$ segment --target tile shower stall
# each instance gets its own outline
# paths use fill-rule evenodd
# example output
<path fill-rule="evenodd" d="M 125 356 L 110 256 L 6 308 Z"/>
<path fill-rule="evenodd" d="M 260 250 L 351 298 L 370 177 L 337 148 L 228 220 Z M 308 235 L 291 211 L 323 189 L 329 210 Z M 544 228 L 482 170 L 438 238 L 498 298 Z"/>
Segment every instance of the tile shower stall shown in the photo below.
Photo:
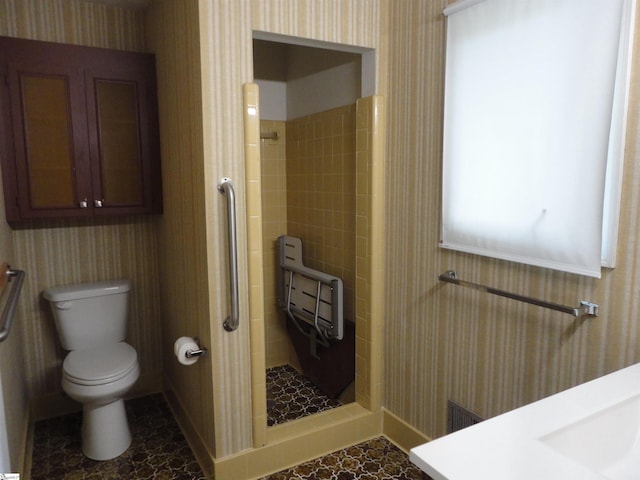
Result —
<path fill-rule="evenodd" d="M 343 316 L 346 322 L 355 322 L 357 245 L 356 219 L 357 141 L 357 105 L 353 104 L 287 121 L 262 120 L 260 124 L 261 136 L 261 164 L 264 266 L 266 366 L 269 370 L 268 379 L 274 376 L 274 367 L 284 368 L 287 373 L 306 371 L 305 354 L 288 333 L 286 316 L 278 302 L 278 288 L 279 266 L 278 237 L 284 234 L 302 239 L 304 266 L 340 278 L 343 285 Z M 343 361 L 344 369 L 352 369 L 351 383 L 355 380 L 355 335 L 350 335 L 339 341 L 345 343 L 339 346 L 351 351 L 350 358 Z M 351 384 L 332 394 L 327 404 L 339 405 L 355 400 L 355 386 Z M 267 397 L 273 397 L 272 393 L 268 385 Z M 297 406 L 286 410 L 301 410 Z M 280 403 L 275 409 L 283 410 Z M 327 369 L 336 370 L 336 365 Z"/>

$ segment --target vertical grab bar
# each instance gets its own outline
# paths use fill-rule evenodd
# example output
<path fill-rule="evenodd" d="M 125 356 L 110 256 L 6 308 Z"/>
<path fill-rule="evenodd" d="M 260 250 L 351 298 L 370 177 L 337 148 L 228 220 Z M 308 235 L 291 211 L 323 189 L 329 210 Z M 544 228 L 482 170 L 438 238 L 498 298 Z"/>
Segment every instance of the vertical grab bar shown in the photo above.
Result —
<path fill-rule="evenodd" d="M 232 181 L 228 177 L 223 177 L 218 184 L 218 189 L 221 194 L 227 196 L 228 200 L 227 206 L 228 230 L 229 262 L 229 271 L 231 298 L 231 313 L 225 320 L 223 324 L 225 330 L 229 332 L 235 331 L 238 327 L 239 323 L 239 305 L 238 282 L 237 253 L 236 219 L 235 204 L 235 193 Z"/>

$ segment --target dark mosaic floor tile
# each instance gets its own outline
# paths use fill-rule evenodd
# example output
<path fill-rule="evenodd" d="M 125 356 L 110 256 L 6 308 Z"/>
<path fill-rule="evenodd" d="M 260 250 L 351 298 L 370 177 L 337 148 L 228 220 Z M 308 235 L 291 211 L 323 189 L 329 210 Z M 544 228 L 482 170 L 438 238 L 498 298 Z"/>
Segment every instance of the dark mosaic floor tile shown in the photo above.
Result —
<path fill-rule="evenodd" d="M 314 460 L 262 478 L 262 480 L 401 480 L 424 480 L 423 473 L 409 461 L 408 456 L 386 439 L 381 436 L 372 440 L 340 450 Z"/>
<path fill-rule="evenodd" d="M 82 419 L 79 413 L 42 421 L 35 423 L 32 467 L 31 480 L 119 480 L 123 479 L 138 480 L 205 480 L 204 476 L 185 440 L 162 395 L 154 395 L 127 401 L 126 408 L 133 438 L 132 443 L 128 450 L 120 456 L 112 460 L 100 462 L 86 458 L 81 451 L 80 431 Z"/>
<path fill-rule="evenodd" d="M 267 410 L 269 426 L 280 424 L 340 406 L 341 404 L 338 400 L 329 398 L 320 391 L 312 382 L 289 365 L 284 365 L 267 369 L 266 375 L 268 397 L 273 401 L 269 403 Z"/>

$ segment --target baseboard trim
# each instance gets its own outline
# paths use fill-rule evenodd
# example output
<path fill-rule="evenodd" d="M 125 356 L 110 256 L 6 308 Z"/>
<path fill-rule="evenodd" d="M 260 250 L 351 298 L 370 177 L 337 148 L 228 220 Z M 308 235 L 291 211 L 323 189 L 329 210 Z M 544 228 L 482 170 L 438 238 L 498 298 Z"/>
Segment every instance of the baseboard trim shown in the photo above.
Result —
<path fill-rule="evenodd" d="M 406 453 L 413 447 L 426 443 L 433 440 L 422 433 L 389 411 L 383 408 L 383 434 Z"/>
<path fill-rule="evenodd" d="M 193 422 L 176 395 L 169 379 L 165 377 L 165 387 L 164 396 L 179 426 L 206 478 L 214 480 L 214 460 L 205 443 L 195 427 Z"/>

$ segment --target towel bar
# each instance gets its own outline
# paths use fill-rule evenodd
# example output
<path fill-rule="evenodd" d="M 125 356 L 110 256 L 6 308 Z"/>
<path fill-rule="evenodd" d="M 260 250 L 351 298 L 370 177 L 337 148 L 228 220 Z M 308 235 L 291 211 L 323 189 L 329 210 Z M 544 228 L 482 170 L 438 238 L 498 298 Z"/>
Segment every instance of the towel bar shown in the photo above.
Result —
<path fill-rule="evenodd" d="M 578 317 L 584 315 L 598 317 L 598 305 L 587 301 L 581 301 L 579 307 L 571 307 L 541 300 L 521 295 L 466 281 L 458 279 L 455 271 L 449 270 L 439 275 L 439 280 L 445 282 L 482 291 L 488 293 L 508 298 L 522 302 L 565 313 Z"/>
<path fill-rule="evenodd" d="M 260 135 L 260 139 L 263 140 L 278 140 L 279 138 L 278 132 L 276 131 L 272 131 L 274 132 L 265 133 L 261 133 Z"/>
<path fill-rule="evenodd" d="M 0 329 L 0 343 L 8 337 L 15 314 L 15 312 L 25 276 L 25 272 L 21 270 L 13 270 L 7 265 L 2 265 L 7 267 L 5 274 L 7 276 L 7 280 L 11 281 L 12 277 L 16 279 L 11 288 L 8 299 L 0 319 L 2 327 Z"/>

